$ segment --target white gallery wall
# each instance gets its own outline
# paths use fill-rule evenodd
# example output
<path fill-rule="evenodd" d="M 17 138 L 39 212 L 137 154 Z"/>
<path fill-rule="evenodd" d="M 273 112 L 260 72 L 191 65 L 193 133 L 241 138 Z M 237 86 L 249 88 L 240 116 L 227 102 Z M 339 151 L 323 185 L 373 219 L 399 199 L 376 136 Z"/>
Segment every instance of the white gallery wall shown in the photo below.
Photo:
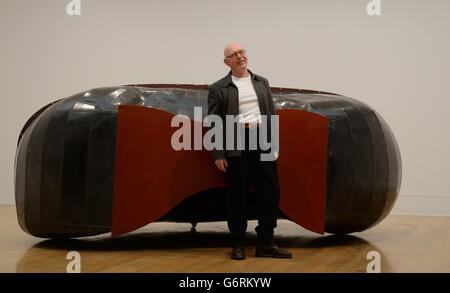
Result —
<path fill-rule="evenodd" d="M 366 8 L 371 0 L 326 0 L 260 1 L 169 0 L 161 1 L 127 0 L 81 0 L 81 15 L 69 16 L 65 9 L 71 0 L 0 0 L 0 142 L 0 204 L 14 204 L 14 159 L 18 136 L 27 119 L 40 108 L 53 101 L 91 88 L 138 83 L 177 83 L 210 84 L 229 72 L 223 63 L 223 47 L 231 41 L 240 42 L 248 51 L 249 69 L 268 78 L 272 86 L 320 90 L 337 93 L 363 101 L 378 111 L 393 130 L 402 153 L 403 179 L 400 194 L 392 213 L 401 214 L 450 215 L 450 0 L 381 0 L 381 15 L 368 16 Z"/>

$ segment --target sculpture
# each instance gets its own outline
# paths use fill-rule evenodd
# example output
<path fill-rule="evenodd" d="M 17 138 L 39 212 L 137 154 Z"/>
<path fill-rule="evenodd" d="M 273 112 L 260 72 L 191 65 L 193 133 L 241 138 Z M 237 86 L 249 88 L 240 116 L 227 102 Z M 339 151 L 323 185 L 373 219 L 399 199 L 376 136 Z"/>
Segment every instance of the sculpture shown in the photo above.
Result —
<path fill-rule="evenodd" d="M 224 186 L 220 173 L 215 167 L 207 150 L 193 151 L 175 151 L 169 147 L 170 136 L 176 128 L 170 128 L 170 119 L 177 114 L 184 114 L 194 121 L 193 107 L 202 107 L 204 116 L 207 112 L 207 86 L 181 85 L 130 85 L 92 89 L 54 102 L 42 108 L 27 121 L 19 137 L 15 163 L 15 194 L 18 220 L 21 228 L 32 235 L 46 238 L 87 236 L 110 232 L 115 236 L 127 233 L 154 221 L 200 222 L 225 220 Z M 280 124 L 280 155 L 278 159 L 281 186 L 280 217 L 289 219 L 316 233 L 350 233 L 365 230 L 379 223 L 391 210 L 398 195 L 401 181 L 401 157 L 394 135 L 387 124 L 376 111 L 362 102 L 336 94 L 307 90 L 271 88 Z M 255 212 L 249 204 L 248 219 L 255 219 Z M 249 201 L 258 200 L 253 196 L 249 196 Z"/>

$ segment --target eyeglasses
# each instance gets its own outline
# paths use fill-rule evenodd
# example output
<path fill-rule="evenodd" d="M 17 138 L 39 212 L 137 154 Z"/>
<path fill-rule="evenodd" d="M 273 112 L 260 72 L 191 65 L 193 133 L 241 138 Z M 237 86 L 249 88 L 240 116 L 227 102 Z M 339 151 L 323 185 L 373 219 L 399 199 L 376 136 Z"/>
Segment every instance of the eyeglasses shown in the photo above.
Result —
<path fill-rule="evenodd" d="M 242 56 L 245 56 L 246 54 L 246 50 L 241 50 L 239 51 L 234 53 L 230 55 L 225 57 L 226 58 L 234 58 L 238 56 L 238 54 Z"/>

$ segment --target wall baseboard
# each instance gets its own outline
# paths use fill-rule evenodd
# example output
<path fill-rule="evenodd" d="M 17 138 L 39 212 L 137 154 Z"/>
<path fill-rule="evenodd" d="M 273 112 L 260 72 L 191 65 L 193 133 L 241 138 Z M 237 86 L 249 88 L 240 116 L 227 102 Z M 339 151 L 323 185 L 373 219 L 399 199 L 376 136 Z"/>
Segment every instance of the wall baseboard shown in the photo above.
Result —
<path fill-rule="evenodd" d="M 390 214 L 395 215 L 413 215 L 436 216 L 450 216 L 450 196 L 415 196 L 399 195 L 395 204 Z M 14 197 L 8 196 L 14 193 L 14 190 L 4 188 L 6 189 L 1 189 L 0 205 L 15 205 Z"/>
<path fill-rule="evenodd" d="M 0 186 L 0 205 L 15 205 L 14 188 L 1 188 Z"/>
<path fill-rule="evenodd" d="M 450 216 L 450 196 L 415 196 L 399 195 L 393 208 L 389 214 L 396 215 L 413 215 L 436 216 Z"/>

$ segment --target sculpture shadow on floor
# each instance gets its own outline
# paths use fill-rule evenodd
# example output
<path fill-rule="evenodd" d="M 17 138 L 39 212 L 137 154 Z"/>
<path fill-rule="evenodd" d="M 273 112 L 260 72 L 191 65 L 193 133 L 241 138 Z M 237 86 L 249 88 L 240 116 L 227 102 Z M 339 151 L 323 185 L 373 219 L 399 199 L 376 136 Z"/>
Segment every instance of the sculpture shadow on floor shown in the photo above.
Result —
<path fill-rule="evenodd" d="M 182 257 L 184 248 L 194 252 L 199 257 L 209 258 L 215 249 L 227 259 L 231 241 L 225 223 L 215 226 L 216 230 L 210 228 L 205 230 L 201 229 L 197 232 L 192 232 L 189 225 L 185 224 L 173 231 L 165 231 L 161 229 L 144 229 L 120 236 L 111 238 L 110 233 L 107 233 L 92 237 L 61 239 L 50 239 L 44 240 L 30 247 L 21 258 L 16 267 L 16 272 L 41 272 L 44 266 L 46 271 L 64 272 L 67 264 L 66 254 L 70 251 L 77 251 L 84 257 L 98 258 L 102 261 L 110 261 L 113 265 L 115 257 L 119 257 L 125 253 L 140 257 L 146 257 L 151 254 L 166 257 Z M 323 249 L 338 247 L 350 248 L 355 247 L 357 251 L 363 251 L 361 256 L 365 259 L 365 251 L 377 250 L 383 257 L 383 269 L 391 269 L 388 261 L 377 247 L 364 239 L 353 235 L 327 235 L 323 236 L 299 231 L 298 236 L 284 233 L 276 234 L 275 241 L 279 247 L 292 251 L 298 255 L 309 254 L 311 250 L 316 250 L 320 254 Z M 251 251 L 258 240 L 251 224 L 246 235 L 246 244 Z M 296 261 L 302 261 L 300 256 Z M 363 259 L 363 264 L 367 261 Z"/>
<path fill-rule="evenodd" d="M 227 230 L 211 231 L 212 230 L 195 232 L 186 229 L 185 231 L 181 230 L 173 231 L 154 231 L 150 230 L 138 231 L 117 237 L 110 237 L 110 233 L 107 233 L 92 237 L 49 239 L 39 242 L 32 248 L 61 250 L 114 251 L 159 249 L 164 250 L 194 248 L 222 248 L 231 247 L 231 241 L 229 232 Z M 275 240 L 276 244 L 281 247 L 292 248 L 319 248 L 343 246 L 352 246 L 361 245 L 372 246 L 369 242 L 362 238 L 352 235 L 347 234 L 343 235 L 317 235 L 308 234 L 292 235 L 283 235 L 275 234 Z M 246 246 L 252 246 L 256 245 L 257 241 L 256 233 L 248 228 L 246 235 Z"/>

